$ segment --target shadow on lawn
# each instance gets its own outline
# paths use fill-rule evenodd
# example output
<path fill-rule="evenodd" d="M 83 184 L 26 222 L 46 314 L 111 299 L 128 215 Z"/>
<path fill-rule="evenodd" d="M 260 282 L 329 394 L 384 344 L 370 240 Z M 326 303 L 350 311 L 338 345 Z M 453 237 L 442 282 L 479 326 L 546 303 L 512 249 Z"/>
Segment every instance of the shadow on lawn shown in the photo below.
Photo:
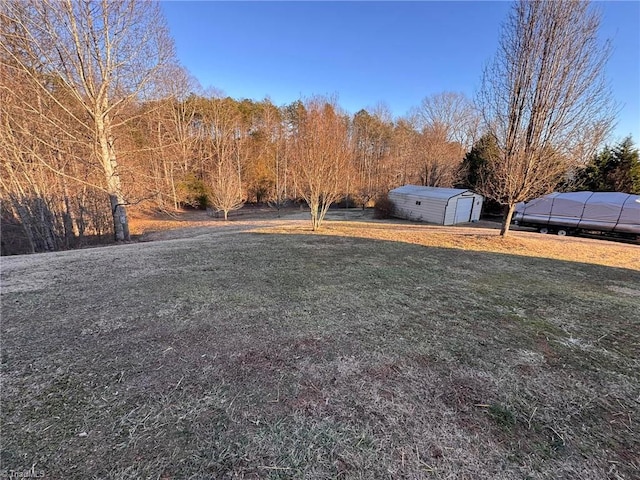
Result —
<path fill-rule="evenodd" d="M 637 423 L 640 382 L 637 364 L 640 330 L 637 317 L 640 274 L 634 270 L 534 257 L 341 236 L 261 233 L 151 243 L 115 248 L 25 258 L 2 264 L 15 289 L 3 295 L 2 468 L 27 469 L 35 464 L 53 478 L 91 476 L 102 478 L 421 478 L 428 474 L 443 478 L 605 478 L 612 474 L 633 479 L 640 467 L 634 454 L 640 447 Z M 54 281 L 29 284 L 31 272 L 55 272 Z M 112 268 L 127 257 L 127 271 Z"/>

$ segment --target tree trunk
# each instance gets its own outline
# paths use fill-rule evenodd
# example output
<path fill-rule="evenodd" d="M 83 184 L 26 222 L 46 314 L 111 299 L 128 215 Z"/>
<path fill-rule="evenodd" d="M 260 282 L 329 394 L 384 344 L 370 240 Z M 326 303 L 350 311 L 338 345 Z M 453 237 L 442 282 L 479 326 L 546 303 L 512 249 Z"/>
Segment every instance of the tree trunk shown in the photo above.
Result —
<path fill-rule="evenodd" d="M 501 229 L 500 234 L 501 236 L 506 237 L 508 234 L 510 227 L 511 221 L 515 208 L 515 204 L 509 204 L 505 212 Z"/>
<path fill-rule="evenodd" d="M 103 119 L 97 116 L 96 124 L 98 137 L 100 145 L 101 162 L 106 176 L 107 186 L 113 220 L 115 241 L 130 241 L 130 236 L 124 196 L 121 189 L 121 185 L 111 131 L 108 118 Z"/>
<path fill-rule="evenodd" d="M 63 224 L 64 228 L 64 242 L 66 248 L 71 248 L 75 246 L 74 224 L 71 211 L 69 199 L 66 195 L 63 200 L 64 209 L 62 213 Z"/>
<path fill-rule="evenodd" d="M 111 207 L 111 211 L 113 219 L 114 231 L 116 241 L 126 241 L 130 240 L 130 236 L 129 231 L 125 205 L 124 204 L 124 199 L 118 191 L 117 193 L 109 193 L 109 198 Z"/>
<path fill-rule="evenodd" d="M 86 208 L 85 203 L 85 197 L 86 187 L 84 187 L 82 194 L 77 198 L 78 214 L 75 220 L 76 225 L 77 229 L 78 245 L 84 245 L 85 239 L 86 224 L 85 217 Z"/>
<path fill-rule="evenodd" d="M 33 229 L 31 217 L 27 212 L 27 210 L 24 205 L 26 204 L 24 196 L 22 199 L 18 199 L 11 197 L 13 206 L 21 225 L 28 243 L 29 249 L 29 253 L 35 253 L 36 251 L 35 243 L 33 233 Z"/>
<path fill-rule="evenodd" d="M 43 243 L 43 247 L 45 251 L 55 251 L 57 244 L 53 231 L 53 219 L 49 208 L 44 199 L 40 197 L 36 197 L 34 200 L 36 212 L 39 221 L 38 223 L 41 239 Z"/>
<path fill-rule="evenodd" d="M 173 201 L 175 211 L 179 209 L 179 205 L 175 183 L 175 182 L 173 166 L 170 172 L 170 183 Z"/>
<path fill-rule="evenodd" d="M 63 188 L 64 198 L 64 207 L 65 213 L 63 217 L 65 229 L 65 237 L 68 248 L 76 246 L 76 241 L 79 235 L 78 229 L 74 220 L 72 204 L 66 178 L 65 176 L 61 176 L 61 180 Z"/>
<path fill-rule="evenodd" d="M 315 204 L 315 202 L 311 202 L 313 203 L 308 206 L 310 206 L 310 210 L 312 225 L 312 229 L 314 232 L 318 230 L 319 226 L 319 205 Z"/>

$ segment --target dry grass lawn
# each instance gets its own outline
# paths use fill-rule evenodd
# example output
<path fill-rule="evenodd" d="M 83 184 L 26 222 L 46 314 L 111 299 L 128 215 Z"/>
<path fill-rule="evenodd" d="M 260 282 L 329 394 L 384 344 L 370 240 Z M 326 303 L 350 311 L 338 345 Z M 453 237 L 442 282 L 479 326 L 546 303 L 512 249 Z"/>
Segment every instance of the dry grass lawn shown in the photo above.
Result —
<path fill-rule="evenodd" d="M 497 229 L 462 227 L 440 227 L 402 224 L 390 226 L 388 222 L 329 222 L 321 233 L 325 235 L 405 242 L 428 247 L 447 248 L 469 251 L 500 253 L 578 262 L 640 270 L 640 253 L 638 247 L 614 242 L 581 238 L 559 238 L 552 235 L 543 235 L 514 231 L 505 238 L 500 237 Z M 291 225 L 265 228 L 256 230 L 264 233 L 297 234 L 311 233 L 306 224 Z"/>
<path fill-rule="evenodd" d="M 169 240 L 2 259 L 2 470 L 42 469 L 48 478 L 173 479 L 191 478 L 342 479 L 565 479 L 636 479 L 640 471 L 640 246 L 585 239 L 561 238 L 518 232 L 504 240 L 487 228 L 439 228 L 401 222 L 329 221 L 321 234 L 311 234 L 308 223 L 294 219 L 221 223 L 205 221 L 187 233 L 164 232 Z M 161 238 L 147 229 L 141 240 Z"/>

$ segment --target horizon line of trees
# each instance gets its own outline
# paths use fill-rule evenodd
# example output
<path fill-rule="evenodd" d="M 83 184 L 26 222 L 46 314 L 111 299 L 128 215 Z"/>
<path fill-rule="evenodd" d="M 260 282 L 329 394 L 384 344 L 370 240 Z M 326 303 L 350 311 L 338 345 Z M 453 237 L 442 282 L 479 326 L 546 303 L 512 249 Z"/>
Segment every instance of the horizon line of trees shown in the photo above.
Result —
<path fill-rule="evenodd" d="M 340 199 L 365 208 L 394 187 L 406 184 L 471 188 L 506 207 L 503 234 L 507 232 L 513 205 L 556 189 L 609 189 L 640 193 L 639 154 L 630 137 L 615 146 L 600 147 L 611 128 L 613 118 L 601 72 L 609 51 L 594 43 L 598 19 L 585 2 L 517 2 L 506 22 L 496 59 L 484 73 L 483 86 L 476 102 L 455 91 L 428 96 L 407 117 L 394 119 L 384 104 L 348 115 L 334 98 L 313 97 L 277 107 L 269 100 L 235 100 L 216 91 L 203 91 L 175 59 L 172 42 L 157 4 L 132 0 L 117 2 L 78 2 L 74 0 L 29 0 L 0 3 L 0 186 L 3 253 L 47 251 L 76 247 L 97 238 L 129 239 L 127 208 L 138 204 L 169 211 L 183 207 L 208 208 L 227 215 L 247 202 L 269 203 L 277 208 L 289 201 L 304 200 L 310 207 L 313 230 L 320 228 L 327 208 Z"/>
<path fill-rule="evenodd" d="M 456 133 L 432 121 L 420 120 L 417 116 L 395 120 L 383 109 L 373 113 L 362 110 L 351 116 L 346 114 L 332 100 L 319 97 L 278 107 L 268 101 L 237 100 L 214 93 L 209 96 L 193 94 L 181 101 L 172 98 L 143 103 L 130 108 L 131 122 L 115 133 L 120 149 L 121 178 L 125 197 L 140 205 L 169 211 L 185 207 L 209 209 L 222 212 L 224 216 L 247 202 L 267 203 L 278 209 L 288 202 L 305 200 L 317 214 L 313 228 L 321 227 L 322 211 L 338 200 L 345 200 L 353 206 L 369 206 L 391 189 L 404 184 L 465 188 L 483 192 L 487 161 L 498 148 L 490 135 L 484 134 L 467 149 L 453 137 Z M 3 155 L 3 209 L 4 241 L 12 224 L 28 231 L 29 251 L 47 251 L 74 247 L 90 240 L 92 236 L 110 237 L 113 232 L 104 192 L 92 186 L 91 174 L 85 171 L 81 182 L 64 174 L 78 175 L 82 164 L 69 161 L 53 150 L 45 163 L 8 161 Z M 565 170 L 557 177 L 554 190 L 587 190 L 640 192 L 640 162 L 631 137 L 614 146 L 606 146 L 586 163 Z M 317 162 L 303 162 L 305 149 L 312 149 L 315 145 L 324 150 L 313 157 Z M 332 190 L 313 190 L 315 177 L 323 185 L 333 181 Z M 319 139 L 332 140 L 334 144 L 320 145 Z M 13 141 L 20 140 L 14 131 Z"/>

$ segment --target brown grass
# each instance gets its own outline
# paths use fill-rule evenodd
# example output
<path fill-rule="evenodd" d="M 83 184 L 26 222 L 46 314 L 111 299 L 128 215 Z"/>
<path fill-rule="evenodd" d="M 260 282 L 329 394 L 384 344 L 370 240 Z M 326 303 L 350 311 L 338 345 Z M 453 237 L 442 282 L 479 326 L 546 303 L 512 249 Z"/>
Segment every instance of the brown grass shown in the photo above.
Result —
<path fill-rule="evenodd" d="M 348 479 L 378 478 L 495 479 L 632 479 L 640 477 L 640 323 L 640 275 L 634 259 L 639 247 L 592 240 L 550 237 L 518 232 L 508 239 L 497 239 L 491 230 L 476 228 L 449 229 L 393 222 L 343 223 L 329 221 L 323 234 L 310 234 L 306 220 L 262 222 L 262 233 L 244 233 L 250 224 L 171 232 L 171 240 L 2 259 L 2 470 L 43 470 L 48 478 L 175 479 L 187 478 Z"/>
<path fill-rule="evenodd" d="M 333 236 L 352 237 L 403 242 L 417 245 L 469 251 L 499 253 L 560 260 L 640 270 L 640 249 L 636 246 L 602 240 L 595 240 L 580 238 L 567 238 L 541 235 L 528 232 L 516 231 L 505 237 L 500 237 L 497 228 L 492 230 L 466 227 L 442 227 L 423 225 L 404 225 L 396 223 L 366 222 L 336 222 L 327 223 L 321 234 Z M 304 225 L 287 225 L 253 230 L 258 232 L 276 234 L 308 234 L 313 232 Z"/>

